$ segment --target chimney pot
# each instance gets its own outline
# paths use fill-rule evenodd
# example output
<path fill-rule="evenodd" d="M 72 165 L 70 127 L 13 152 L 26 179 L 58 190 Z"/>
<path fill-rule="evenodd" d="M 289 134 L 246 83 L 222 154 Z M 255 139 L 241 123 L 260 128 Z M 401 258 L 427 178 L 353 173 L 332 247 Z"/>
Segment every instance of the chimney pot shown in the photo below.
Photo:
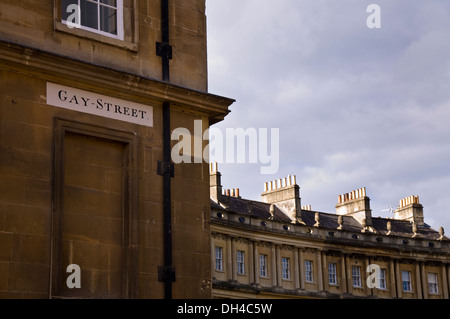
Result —
<path fill-rule="evenodd" d="M 210 197 L 214 202 L 219 203 L 222 198 L 223 194 L 223 188 L 221 184 L 221 175 L 217 168 L 217 164 L 218 163 L 214 162 L 209 164 L 210 172 L 209 180 L 210 184 Z"/>
<path fill-rule="evenodd" d="M 219 172 L 218 171 L 218 164 L 217 162 L 214 162 L 210 163 L 210 172 L 211 174 Z"/>

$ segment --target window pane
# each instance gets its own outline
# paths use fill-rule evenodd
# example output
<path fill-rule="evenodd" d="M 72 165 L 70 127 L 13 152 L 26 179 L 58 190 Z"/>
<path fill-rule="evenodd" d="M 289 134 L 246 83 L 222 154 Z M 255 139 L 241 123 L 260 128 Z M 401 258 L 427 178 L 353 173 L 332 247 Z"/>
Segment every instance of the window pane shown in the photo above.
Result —
<path fill-rule="evenodd" d="M 260 255 L 260 276 L 263 277 L 267 277 L 267 256 L 265 255 Z"/>
<path fill-rule="evenodd" d="M 429 273 L 428 276 L 428 280 L 429 292 L 433 294 L 438 294 L 438 279 L 437 274 L 433 273 Z"/>
<path fill-rule="evenodd" d="M 360 267 L 358 266 L 352 266 L 352 272 L 353 286 L 356 287 L 361 287 L 361 282 Z"/>
<path fill-rule="evenodd" d="M 283 258 L 282 262 L 283 266 L 283 279 L 289 280 L 290 278 L 290 265 L 289 267 L 290 262 L 288 258 Z"/>
<path fill-rule="evenodd" d="M 101 0 L 100 2 L 104 4 L 105 4 L 116 7 L 117 9 L 117 0 Z"/>
<path fill-rule="evenodd" d="M 305 261 L 305 272 L 306 282 L 313 282 L 313 274 L 312 261 Z"/>
<path fill-rule="evenodd" d="M 61 0 L 61 14 L 62 20 L 67 20 L 69 16 L 73 14 L 74 12 L 75 11 L 71 11 L 67 12 L 68 5 L 69 6 L 73 4 L 78 5 L 78 0 Z"/>
<path fill-rule="evenodd" d="M 408 271 L 402 271 L 402 278 L 403 290 L 408 292 L 412 290 L 411 287 L 410 276 L 410 272 Z"/>
<path fill-rule="evenodd" d="M 238 269 L 237 270 L 238 274 L 245 274 L 245 262 L 244 264 L 245 255 L 244 251 L 237 251 L 237 265 Z"/>
<path fill-rule="evenodd" d="M 386 270 L 384 269 L 380 269 L 379 276 L 379 283 L 380 289 L 386 289 Z"/>
<path fill-rule="evenodd" d="M 215 250 L 216 259 L 221 259 L 222 257 L 222 248 L 218 247 L 216 247 Z"/>
<path fill-rule="evenodd" d="M 335 285 L 337 284 L 336 271 L 336 264 L 329 263 L 331 264 L 328 265 L 329 277 L 329 284 Z"/>
<path fill-rule="evenodd" d="M 215 256 L 216 266 L 216 270 L 221 271 L 223 270 L 222 255 L 222 248 L 220 247 L 215 247 Z"/>
<path fill-rule="evenodd" d="M 84 26 L 95 29 L 98 29 L 98 4 L 85 0 L 80 0 L 81 14 L 81 24 Z"/>
<path fill-rule="evenodd" d="M 437 275 L 434 273 L 429 273 L 428 275 L 428 279 L 429 283 L 437 283 Z"/>
<path fill-rule="evenodd" d="M 410 278 L 409 273 L 408 271 L 402 271 L 402 281 L 408 281 L 409 283 Z"/>
<path fill-rule="evenodd" d="M 113 34 L 117 35 L 117 10 L 104 6 L 100 6 L 100 30 L 103 31 Z"/>

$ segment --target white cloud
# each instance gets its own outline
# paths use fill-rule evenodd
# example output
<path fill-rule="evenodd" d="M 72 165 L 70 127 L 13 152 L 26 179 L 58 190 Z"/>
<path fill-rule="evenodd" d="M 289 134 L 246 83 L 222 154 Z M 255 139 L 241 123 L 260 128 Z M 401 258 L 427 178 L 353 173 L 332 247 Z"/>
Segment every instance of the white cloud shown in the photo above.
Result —
<path fill-rule="evenodd" d="M 446 207 L 444 198 L 449 200 L 450 161 L 450 91 L 448 87 L 450 76 L 450 18 L 450 2 L 443 0 L 422 1 L 418 0 L 378 0 L 382 13 L 382 29 L 368 29 L 366 25 L 366 7 L 374 1 L 348 0 L 282 0 L 278 1 L 252 0 L 209 0 L 207 4 L 208 13 L 209 77 L 210 92 L 225 95 L 236 99 L 232 112 L 218 127 L 267 128 L 280 127 L 280 171 L 273 179 L 296 174 L 304 196 L 310 204 L 332 212 L 338 195 L 367 185 L 374 208 L 395 204 L 403 197 L 415 194 L 423 197 L 426 221 L 445 221 L 450 230 L 450 220 L 444 218 Z M 222 178 L 236 187 L 242 187 L 242 195 L 258 199 L 263 183 L 271 178 L 259 175 L 258 165 L 224 165 Z"/>

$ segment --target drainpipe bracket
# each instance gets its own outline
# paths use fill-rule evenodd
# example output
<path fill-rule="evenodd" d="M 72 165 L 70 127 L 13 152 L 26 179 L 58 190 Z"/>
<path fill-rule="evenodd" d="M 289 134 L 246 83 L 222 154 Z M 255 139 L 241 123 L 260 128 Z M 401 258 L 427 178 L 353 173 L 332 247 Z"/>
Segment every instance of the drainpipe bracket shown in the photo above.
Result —
<path fill-rule="evenodd" d="M 157 174 L 161 176 L 163 176 L 166 174 L 170 174 L 170 177 L 174 178 L 174 163 L 170 162 L 166 162 L 158 161 L 157 164 Z"/>
<path fill-rule="evenodd" d="M 163 42 L 164 43 L 158 42 L 156 42 L 156 55 L 162 57 L 167 57 L 168 59 L 172 59 L 172 46 L 167 43 Z"/>
<path fill-rule="evenodd" d="M 176 280 L 175 271 L 175 267 L 173 266 L 158 266 L 158 278 L 159 282 L 175 282 Z"/>

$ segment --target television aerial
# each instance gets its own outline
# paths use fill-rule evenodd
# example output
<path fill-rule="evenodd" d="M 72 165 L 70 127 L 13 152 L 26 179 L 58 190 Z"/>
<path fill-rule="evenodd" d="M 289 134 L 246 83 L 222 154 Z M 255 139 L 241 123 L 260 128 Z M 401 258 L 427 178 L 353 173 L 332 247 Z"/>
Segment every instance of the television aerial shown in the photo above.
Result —
<path fill-rule="evenodd" d="M 395 212 L 395 210 L 390 204 L 388 209 L 380 210 L 383 212 L 389 212 L 390 214 L 394 214 Z"/>

